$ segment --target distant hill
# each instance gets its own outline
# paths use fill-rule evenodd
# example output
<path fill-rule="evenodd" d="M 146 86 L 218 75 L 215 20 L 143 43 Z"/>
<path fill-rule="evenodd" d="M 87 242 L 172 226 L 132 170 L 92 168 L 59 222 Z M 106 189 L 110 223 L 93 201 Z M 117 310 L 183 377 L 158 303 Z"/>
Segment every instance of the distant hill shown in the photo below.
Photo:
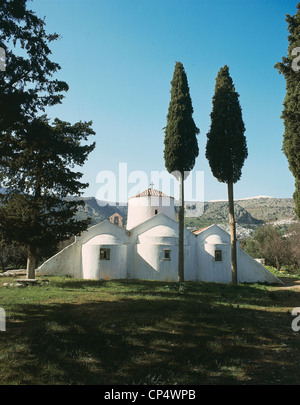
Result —
<path fill-rule="evenodd" d="M 228 222 L 228 202 L 222 201 L 218 201 L 214 202 L 204 202 L 203 213 L 197 218 L 201 218 L 201 220 L 211 223 L 219 223 Z M 254 217 L 249 213 L 247 209 L 236 202 L 235 205 L 235 215 L 237 223 L 249 224 L 253 224 L 257 225 L 263 223 L 263 221 Z M 192 216 L 190 211 L 189 206 L 186 206 L 186 217 L 191 218 Z"/>
<path fill-rule="evenodd" d="M 78 218 L 83 219 L 90 217 L 91 219 L 91 226 L 103 221 L 108 220 L 110 216 L 116 213 L 120 214 L 123 217 L 125 225 L 127 220 L 127 206 L 120 205 L 117 203 L 109 203 L 97 200 L 93 197 L 82 198 L 85 203 L 85 207 L 79 208 L 77 216 Z"/>
<path fill-rule="evenodd" d="M 253 231 L 257 226 L 269 223 L 275 224 L 284 229 L 288 225 L 298 220 L 294 210 L 294 202 L 293 198 L 287 199 L 276 198 L 260 196 L 251 198 L 235 200 L 235 215 L 237 226 L 237 234 L 239 238 L 250 236 Z M 199 228 L 211 225 L 215 223 L 222 226 L 225 230 L 229 232 L 228 215 L 228 202 L 224 201 L 211 201 L 204 204 L 204 210 L 203 215 L 196 217 L 190 217 L 186 214 L 186 226 L 192 229 Z"/>
<path fill-rule="evenodd" d="M 237 204 L 245 209 L 254 217 L 259 220 L 263 220 L 265 222 L 272 222 L 287 219 L 296 219 L 295 208 L 295 204 L 293 198 L 251 198 L 253 199 L 238 200 Z"/>
<path fill-rule="evenodd" d="M 286 199 L 259 196 L 235 201 L 235 215 L 238 226 L 245 234 L 244 229 L 252 229 L 265 223 L 269 223 L 279 221 L 283 223 L 297 220 L 294 210 L 294 202 L 292 198 Z M 215 224 L 226 226 L 228 225 L 228 205 L 227 201 L 212 201 L 208 202 L 185 202 L 185 220 L 187 228 L 194 229 Z M 127 205 L 114 204 L 96 200 L 94 197 L 82 198 L 85 202 L 85 206 L 78 211 L 78 217 L 81 218 L 91 217 L 91 225 L 94 225 L 102 221 L 107 219 L 116 212 L 123 216 L 125 225 L 127 220 Z M 177 205 L 175 202 L 175 210 L 177 211 Z"/>

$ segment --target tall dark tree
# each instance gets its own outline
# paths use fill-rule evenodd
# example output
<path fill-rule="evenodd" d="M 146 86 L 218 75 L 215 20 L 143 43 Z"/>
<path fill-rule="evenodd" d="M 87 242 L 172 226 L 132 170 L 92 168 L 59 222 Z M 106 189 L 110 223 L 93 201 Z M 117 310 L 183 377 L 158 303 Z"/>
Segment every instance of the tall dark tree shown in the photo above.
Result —
<path fill-rule="evenodd" d="M 295 191 L 293 195 L 293 196 L 295 203 L 295 210 L 296 214 L 300 220 L 300 179 L 296 179 L 295 186 Z"/>
<path fill-rule="evenodd" d="M 184 181 L 188 174 L 193 168 L 199 152 L 198 144 L 196 135 L 200 132 L 193 119 L 193 110 L 187 77 L 182 63 L 176 62 L 172 81 L 171 82 L 171 97 L 167 117 L 167 124 L 165 131 L 164 146 L 165 144 L 164 155 L 166 169 L 176 177 L 179 182 L 179 196 L 180 200 L 179 211 L 179 233 L 178 266 L 178 281 L 184 281 Z"/>
<path fill-rule="evenodd" d="M 80 200 L 67 198 L 71 196 L 79 196 L 88 185 L 79 181 L 83 174 L 72 170 L 75 165 L 82 166 L 95 145 L 80 144 L 95 132 L 90 128 L 91 122 L 79 122 L 74 125 L 55 119 L 53 125 L 49 125 L 49 120 L 44 116 L 33 120 L 23 128 L 20 137 L 22 141 L 13 152 L 13 156 L 8 158 L 5 167 L 0 167 L 0 178 L 7 192 L 2 195 L 0 209 L 0 231 L 6 240 L 16 241 L 28 247 L 27 274 L 28 278 L 34 278 L 37 259 L 37 250 L 46 247 L 55 246 L 61 241 L 69 238 L 73 235 L 77 235 L 87 228 L 89 221 L 74 219 L 79 205 L 83 204 Z M 18 130 L 15 136 L 20 135 Z"/>
<path fill-rule="evenodd" d="M 27 9 L 26 0 L 1 0 L 0 5 L 0 48 L 4 50 L 5 60 L 5 70 L 0 73 L 0 155 L 10 154 L 10 147 L 6 144 L 12 131 L 19 128 L 35 117 L 38 112 L 44 111 L 45 107 L 54 105 L 61 102 L 63 97 L 62 93 L 68 90 L 68 84 L 53 78 L 54 74 L 60 70 L 60 65 L 50 60 L 51 52 L 49 47 L 50 43 L 58 39 L 58 34 L 47 34 L 45 30 L 45 21 L 37 17 L 33 11 Z"/>
<path fill-rule="evenodd" d="M 6 193 L 0 195 L 0 233 L 8 240 L 14 240 L 28 246 L 28 278 L 34 278 L 37 248 L 47 244 L 55 243 L 86 228 L 87 223 L 73 219 L 78 206 L 77 202 L 65 200 L 66 195 L 80 195 L 81 189 L 87 186 L 80 182 L 81 173 L 72 171 L 73 165 L 82 165 L 95 145 L 81 146 L 81 142 L 93 133 L 89 123 L 79 123 L 72 125 L 56 119 L 51 126 L 44 113 L 46 108 L 62 102 L 64 92 L 68 90 L 68 84 L 53 77 L 60 70 L 60 66 L 51 60 L 50 43 L 60 38 L 56 33 L 48 34 L 45 29 L 45 21 L 28 9 L 26 0 L 1 0 L 0 5 L 0 37 L 1 59 L 0 84 L 0 179 L 1 187 L 6 187 Z"/>
<path fill-rule="evenodd" d="M 244 162 L 248 155 L 246 140 L 244 135 L 245 129 L 242 117 L 242 113 L 239 101 L 239 95 L 236 91 L 232 80 L 229 73 L 229 67 L 226 65 L 219 70 L 216 80 L 215 91 L 212 102 L 211 122 L 211 126 L 207 135 L 206 156 L 213 174 L 220 182 L 227 183 L 228 191 L 229 216 L 231 236 L 231 257 L 232 283 L 237 285 L 236 234 L 236 229 L 234 209 L 233 184 L 240 179 Z"/>
<path fill-rule="evenodd" d="M 283 103 L 284 109 L 281 118 L 283 118 L 285 130 L 283 137 L 283 151 L 289 163 L 289 168 L 295 179 L 296 190 L 294 194 L 294 198 L 296 207 L 296 214 L 300 219 L 300 202 L 299 195 L 300 173 L 300 86 L 300 62 L 299 58 L 300 50 L 300 2 L 297 6 L 298 12 L 293 16 L 287 15 L 286 20 L 288 24 L 289 33 L 288 38 L 289 43 L 287 53 L 288 53 L 287 57 L 283 57 L 281 62 L 276 64 L 275 66 L 284 77 L 286 82 L 286 95 Z"/>

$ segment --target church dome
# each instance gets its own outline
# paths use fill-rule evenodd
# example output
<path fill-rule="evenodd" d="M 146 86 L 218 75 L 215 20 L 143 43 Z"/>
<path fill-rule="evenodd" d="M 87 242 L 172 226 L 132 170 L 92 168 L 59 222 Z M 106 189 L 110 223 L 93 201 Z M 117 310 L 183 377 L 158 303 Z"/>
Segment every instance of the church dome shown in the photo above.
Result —
<path fill-rule="evenodd" d="M 129 198 L 128 203 L 127 229 L 131 229 L 147 220 L 152 217 L 160 213 L 163 213 L 175 221 L 174 198 L 167 195 L 158 190 L 152 189 L 154 188 L 149 188 L 143 192 L 138 194 L 134 197 Z"/>
<path fill-rule="evenodd" d="M 135 197 L 153 196 L 163 197 L 174 198 L 172 197 L 171 197 L 158 190 L 156 190 L 152 188 L 148 188 L 147 190 L 143 191 L 143 192 L 136 195 Z"/>

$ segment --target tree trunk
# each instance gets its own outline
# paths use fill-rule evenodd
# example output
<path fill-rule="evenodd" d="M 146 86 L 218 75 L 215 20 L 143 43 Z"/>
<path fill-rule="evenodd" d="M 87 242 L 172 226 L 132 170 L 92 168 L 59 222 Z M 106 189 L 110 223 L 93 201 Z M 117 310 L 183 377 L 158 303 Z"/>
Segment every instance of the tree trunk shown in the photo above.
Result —
<path fill-rule="evenodd" d="M 183 283 L 184 279 L 184 175 L 182 172 L 179 181 L 179 225 L 178 246 L 178 281 Z"/>
<path fill-rule="evenodd" d="M 279 272 L 281 268 L 281 263 L 278 257 L 276 256 L 275 258 L 276 268 Z"/>
<path fill-rule="evenodd" d="M 237 265 L 236 244 L 236 228 L 234 212 L 234 208 L 233 187 L 233 182 L 231 181 L 229 182 L 228 183 L 228 192 L 229 214 L 230 229 L 231 241 L 231 265 L 232 283 L 233 285 L 237 285 Z"/>
<path fill-rule="evenodd" d="M 37 253 L 36 255 L 37 250 L 35 247 L 31 246 L 30 245 L 28 249 L 27 264 L 27 278 L 30 279 L 34 279 L 35 277 L 35 273 L 37 258 Z"/>

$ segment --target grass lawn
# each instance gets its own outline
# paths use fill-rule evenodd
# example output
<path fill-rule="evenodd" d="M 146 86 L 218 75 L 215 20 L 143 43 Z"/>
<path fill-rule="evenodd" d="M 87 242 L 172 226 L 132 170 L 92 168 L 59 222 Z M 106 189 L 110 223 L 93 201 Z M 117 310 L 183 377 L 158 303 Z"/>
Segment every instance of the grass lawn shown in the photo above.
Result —
<path fill-rule="evenodd" d="M 239 384 L 300 384 L 300 332 L 293 332 L 291 325 L 293 318 L 291 312 L 294 307 L 300 307 L 300 289 L 256 284 L 234 286 L 222 284 L 194 282 L 176 283 L 128 280 L 102 281 L 85 281 L 68 278 L 49 277 L 49 284 L 20 288 L 8 286 L 4 288 L 3 283 L 14 283 L 14 278 L 0 278 L 0 305 L 6 312 L 6 331 L 0 332 L 0 385 L 95 384 L 102 385 L 115 384 L 168 385 Z"/>

